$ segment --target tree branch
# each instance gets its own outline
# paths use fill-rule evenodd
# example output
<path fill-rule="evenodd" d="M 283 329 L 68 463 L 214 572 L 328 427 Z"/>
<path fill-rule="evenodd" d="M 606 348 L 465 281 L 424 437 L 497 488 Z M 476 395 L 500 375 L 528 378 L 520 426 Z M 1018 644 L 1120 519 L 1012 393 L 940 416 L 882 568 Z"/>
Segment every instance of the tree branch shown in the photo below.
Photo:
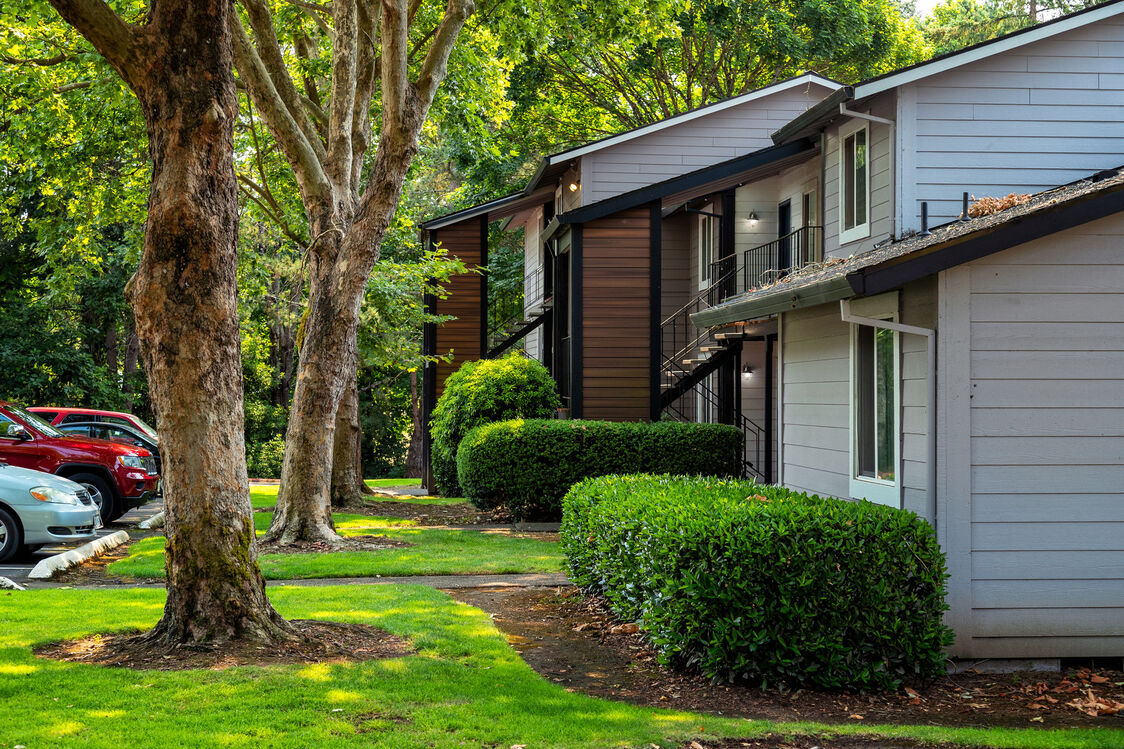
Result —
<path fill-rule="evenodd" d="M 382 31 L 381 36 L 382 46 L 381 63 L 383 120 L 386 127 L 399 127 L 405 116 L 408 86 L 408 18 L 405 0 L 382 0 Z"/>
<path fill-rule="evenodd" d="M 353 196 L 357 198 L 361 184 L 361 175 L 364 157 L 369 147 L 370 137 L 370 108 L 379 74 L 379 61 L 377 40 L 380 6 L 368 0 L 357 0 L 358 21 L 356 83 L 352 121 L 352 170 L 350 186 Z"/>
<path fill-rule="evenodd" d="M 35 66 L 44 67 L 57 65 L 77 58 L 77 53 L 61 53 L 52 57 L 46 58 L 20 58 L 0 55 L 0 62 L 12 65 L 27 66 Z"/>
<path fill-rule="evenodd" d="M 349 196 L 352 168 L 352 130 L 354 119 L 358 32 L 358 13 L 355 0 L 333 0 L 335 35 L 332 46 L 332 77 L 329 102 L 328 147 L 325 168 L 329 178 L 337 188 L 347 189 Z"/>
<path fill-rule="evenodd" d="M 139 78 L 140 58 L 140 35 L 138 27 L 125 22 L 102 0 L 50 0 L 51 6 L 70 24 L 75 27 L 122 76 L 136 90 L 145 83 Z"/>
<path fill-rule="evenodd" d="M 475 8 L 473 0 L 449 0 L 443 19 L 428 50 L 416 83 L 415 88 L 419 101 L 427 108 L 432 101 L 437 89 L 446 76 L 448 59 L 462 27 Z"/>

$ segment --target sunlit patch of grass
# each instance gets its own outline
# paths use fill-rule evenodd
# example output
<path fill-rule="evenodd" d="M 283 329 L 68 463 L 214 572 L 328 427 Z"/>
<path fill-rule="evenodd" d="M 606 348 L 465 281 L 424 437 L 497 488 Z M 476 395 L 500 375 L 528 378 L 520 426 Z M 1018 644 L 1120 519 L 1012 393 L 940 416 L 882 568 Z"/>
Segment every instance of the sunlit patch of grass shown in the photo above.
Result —
<path fill-rule="evenodd" d="M 340 513 L 333 516 L 338 530 L 344 536 L 375 535 L 407 543 L 411 546 L 370 551 L 344 551 L 289 554 L 261 554 L 259 564 L 266 578 L 275 580 L 313 578 L 458 574 L 491 574 L 561 572 L 563 559 L 559 543 L 529 537 L 464 529 L 436 529 L 417 526 L 414 522 L 400 519 Z M 152 537 L 135 542 L 130 548 L 128 556 L 109 565 L 109 574 L 138 578 L 159 578 L 164 576 L 164 541 L 162 537 Z M 272 513 L 260 512 L 253 517 L 259 535 L 268 529 Z"/>
<path fill-rule="evenodd" d="M 37 659 L 29 649 L 37 643 L 110 631 L 151 627 L 158 618 L 165 593 L 158 589 L 38 590 L 17 593 L 0 603 L 1 631 L 12 645 L 0 651 L 0 665 L 9 667 L 0 683 L 4 720 L 0 721 L 0 746 L 114 748 L 131 746 L 254 747 L 389 747 L 408 749 L 527 745 L 528 749 L 590 749 L 606 747 L 680 747 L 693 738 L 754 737 L 767 732 L 824 736 L 859 733 L 968 746 L 1032 749 L 1095 749 L 1124 745 L 1124 731 L 1104 729 L 1037 730 L 865 725 L 827 726 L 808 723 L 779 724 L 632 706 L 574 694 L 536 675 L 513 651 L 485 613 L 423 586 L 331 586 L 310 588 L 272 587 L 269 595 L 282 615 L 292 618 L 323 618 L 375 625 L 413 642 L 419 655 L 374 662 L 232 668 L 220 671 L 147 671 L 75 665 Z M 34 666 L 34 672 L 23 672 L 11 666 Z"/>

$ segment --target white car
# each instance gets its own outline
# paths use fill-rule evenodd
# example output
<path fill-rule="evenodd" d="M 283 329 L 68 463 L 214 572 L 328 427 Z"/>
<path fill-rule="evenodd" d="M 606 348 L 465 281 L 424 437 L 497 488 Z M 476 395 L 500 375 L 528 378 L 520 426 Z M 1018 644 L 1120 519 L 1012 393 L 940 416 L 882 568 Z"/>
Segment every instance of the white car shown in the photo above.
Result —
<path fill-rule="evenodd" d="M 52 474 L 16 467 L 0 461 L 0 562 L 7 561 L 21 549 L 32 551 L 47 543 L 86 541 L 94 538 L 102 523 L 99 511 L 86 490 L 79 484 Z"/>

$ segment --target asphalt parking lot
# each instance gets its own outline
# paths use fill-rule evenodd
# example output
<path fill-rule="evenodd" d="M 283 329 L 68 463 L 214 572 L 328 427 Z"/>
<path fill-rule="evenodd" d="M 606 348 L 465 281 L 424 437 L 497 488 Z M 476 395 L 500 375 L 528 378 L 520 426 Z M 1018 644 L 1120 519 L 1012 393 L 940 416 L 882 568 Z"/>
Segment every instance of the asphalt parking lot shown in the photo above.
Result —
<path fill-rule="evenodd" d="M 0 576 L 8 578 L 21 585 L 26 583 L 28 574 L 40 560 L 78 546 L 85 542 L 47 546 L 29 555 L 19 555 L 5 563 L 0 564 Z M 98 537 L 106 536 L 120 530 L 130 530 L 139 522 L 160 512 L 163 508 L 163 498 L 157 498 L 138 508 L 133 509 L 112 523 L 106 525 L 96 533 Z"/>

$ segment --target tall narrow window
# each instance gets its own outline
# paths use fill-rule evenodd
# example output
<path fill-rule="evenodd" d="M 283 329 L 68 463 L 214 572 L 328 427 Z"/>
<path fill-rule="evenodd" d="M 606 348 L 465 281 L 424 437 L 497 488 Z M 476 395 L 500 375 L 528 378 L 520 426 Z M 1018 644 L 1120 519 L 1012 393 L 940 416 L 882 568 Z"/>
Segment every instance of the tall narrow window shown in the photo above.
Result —
<path fill-rule="evenodd" d="M 819 209 L 816 191 L 812 190 L 803 194 L 802 199 L 802 227 L 819 227 L 818 215 Z M 820 248 L 818 242 L 819 234 L 815 229 L 810 229 L 805 232 L 804 241 L 807 245 L 808 260 L 813 262 L 820 259 Z"/>
<path fill-rule="evenodd" d="M 898 444 L 899 440 L 897 374 L 898 343 L 897 334 L 892 331 L 860 325 L 854 328 L 853 371 L 853 450 L 854 462 L 851 489 L 853 496 L 895 506 L 900 504 L 898 473 Z"/>
<path fill-rule="evenodd" d="M 700 215 L 698 229 L 698 272 L 700 289 L 706 289 L 712 284 L 712 267 L 714 260 L 716 239 L 715 222 L 710 216 Z"/>
<path fill-rule="evenodd" d="M 840 242 L 844 243 L 869 236 L 869 218 L 868 214 L 869 192 L 869 167 L 868 132 L 865 127 L 843 136 L 841 149 L 840 188 Z"/>

